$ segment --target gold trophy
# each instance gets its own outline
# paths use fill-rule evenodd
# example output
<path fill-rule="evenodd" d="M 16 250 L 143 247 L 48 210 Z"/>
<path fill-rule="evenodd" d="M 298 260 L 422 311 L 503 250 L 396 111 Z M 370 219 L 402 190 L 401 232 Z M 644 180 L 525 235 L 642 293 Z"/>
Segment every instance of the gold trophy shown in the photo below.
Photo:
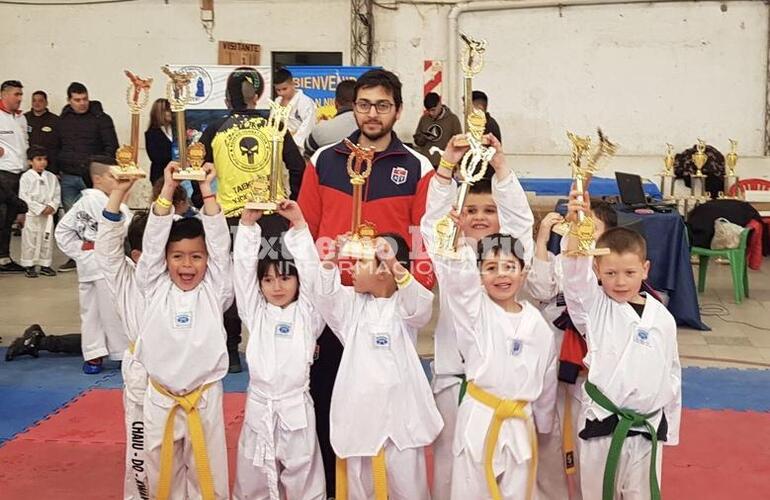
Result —
<path fill-rule="evenodd" d="M 282 157 L 283 145 L 290 109 L 271 101 L 270 106 L 270 114 L 266 125 L 263 129 L 268 135 L 271 141 L 271 165 L 269 175 L 255 175 L 250 185 L 252 200 L 245 204 L 245 209 L 253 209 L 271 212 L 277 209 L 278 203 L 286 199 L 286 190 L 284 186 L 284 170 Z"/>
<path fill-rule="evenodd" d="M 705 176 L 701 170 L 706 163 L 708 158 L 707 154 L 705 153 L 706 145 L 702 139 L 698 139 L 698 143 L 696 147 L 696 151 L 691 157 L 697 171 L 691 175 L 691 192 L 692 196 L 699 200 L 705 197 Z"/>
<path fill-rule="evenodd" d="M 173 71 L 167 66 L 162 66 L 162 70 L 169 78 L 166 88 L 167 98 L 175 116 L 180 168 L 173 175 L 174 180 L 189 180 L 200 181 L 205 180 L 206 174 L 202 167 L 205 160 L 206 151 L 204 145 L 198 142 L 187 145 L 185 114 L 185 107 L 192 99 L 189 85 L 193 75 L 189 73 L 180 71 Z"/>
<path fill-rule="evenodd" d="M 139 135 L 140 113 L 149 101 L 149 92 L 153 78 L 143 79 L 127 70 L 123 71 L 130 81 L 126 94 L 127 102 L 131 115 L 131 126 L 130 145 L 122 145 L 116 152 L 116 160 L 119 165 L 111 167 L 111 172 L 116 179 L 145 178 L 146 174 L 138 165 Z"/>
<path fill-rule="evenodd" d="M 362 187 L 371 173 L 373 159 L 375 151 L 375 147 L 362 147 L 352 143 L 349 139 L 344 139 L 344 143 L 351 151 L 347 161 L 347 170 L 352 188 L 353 207 L 352 212 L 351 234 L 349 239 L 344 244 L 340 251 L 340 258 L 373 259 L 375 255 L 375 244 L 376 230 L 373 224 L 362 221 Z"/>
<path fill-rule="evenodd" d="M 675 178 L 674 173 L 675 157 L 672 144 L 668 143 L 666 144 L 667 150 L 664 159 L 664 170 L 659 174 L 661 179 L 660 189 L 663 196 L 664 200 L 674 199 L 674 184 Z"/>
<path fill-rule="evenodd" d="M 480 127 L 482 135 L 486 125 L 486 114 L 482 111 L 474 108 L 472 97 L 474 76 L 480 73 L 484 66 L 484 55 L 487 45 L 487 40 L 476 40 L 461 32 L 460 36 L 464 44 L 461 62 L 463 72 L 464 88 L 464 122 L 466 137 L 454 141 L 457 147 L 464 147 L 469 145 L 470 139 L 467 134 L 471 133 Z"/>
<path fill-rule="evenodd" d="M 599 170 L 599 163 L 602 158 L 613 156 L 617 150 L 617 146 L 609 141 L 599 128 L 598 130 L 599 144 L 591 153 L 591 138 L 587 136 L 579 136 L 570 132 L 566 132 L 572 144 L 571 167 L 576 191 L 582 196 L 584 192 L 584 181 L 589 180 Z M 582 211 L 578 211 L 577 221 L 570 223 L 569 235 L 578 239 L 578 249 L 566 253 L 573 256 L 604 255 L 609 254 L 609 249 L 603 248 L 595 248 L 594 234 L 595 230 L 595 223 L 592 217 Z M 588 153 L 588 157 L 584 163 L 584 157 Z"/>
<path fill-rule="evenodd" d="M 738 159 L 737 148 L 737 140 L 729 139 L 731 146 L 731 150 L 725 157 L 726 169 L 724 183 L 724 192 L 729 193 L 732 186 L 736 184 L 739 179 L 736 174 L 736 168 Z M 739 193 L 735 192 L 733 196 L 737 197 Z"/>

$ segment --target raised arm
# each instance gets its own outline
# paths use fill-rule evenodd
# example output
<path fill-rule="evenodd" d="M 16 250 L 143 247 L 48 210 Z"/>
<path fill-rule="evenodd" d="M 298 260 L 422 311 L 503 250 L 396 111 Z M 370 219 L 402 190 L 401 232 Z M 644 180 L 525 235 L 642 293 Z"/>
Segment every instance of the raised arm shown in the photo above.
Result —
<path fill-rule="evenodd" d="M 325 259 L 319 269 L 314 288 L 315 306 L 328 325 L 344 345 L 346 341 L 346 328 L 351 322 L 356 298 L 356 294 L 352 287 L 342 286 L 340 272 L 335 259 L 336 252 L 332 251 Z"/>
<path fill-rule="evenodd" d="M 125 218 L 120 209 L 122 200 L 127 192 L 129 192 L 134 183 L 135 180 L 118 180 L 115 188 L 111 193 L 106 206 L 100 218 L 95 245 L 95 256 L 107 284 L 115 295 L 123 286 L 122 280 L 125 280 L 128 265 L 124 254 Z"/>
<path fill-rule="evenodd" d="M 557 258 L 547 250 L 547 244 L 553 226 L 563 220 L 562 215 L 555 213 L 549 213 L 543 219 L 540 225 L 535 244 L 535 252 L 530 270 L 527 277 L 527 289 L 534 299 L 546 302 L 552 300 L 561 290 L 561 278 L 556 271 L 557 265 Z"/>
<path fill-rule="evenodd" d="M 261 215 L 262 211 L 245 209 L 242 213 L 240 223 L 235 238 L 233 254 L 233 284 L 239 315 L 247 325 L 251 325 L 264 299 L 261 292 L 257 271 L 262 238 L 261 228 L 257 222 Z"/>
<path fill-rule="evenodd" d="M 290 200 L 285 200 L 279 204 L 278 213 L 290 222 L 291 227 L 283 236 L 285 246 L 293 258 L 299 277 L 299 285 L 300 298 L 311 304 L 313 303 L 313 292 L 318 275 L 318 270 L 321 264 L 309 227 L 297 202 Z"/>
<path fill-rule="evenodd" d="M 199 185 L 203 201 L 203 208 L 201 214 L 201 219 L 203 224 L 208 255 L 208 265 L 206 277 L 217 292 L 222 308 L 227 309 L 232 303 L 234 296 L 232 273 L 232 265 L 230 253 L 230 239 L 229 228 L 223 212 L 216 199 L 216 195 L 212 191 L 211 184 L 216 176 L 216 172 L 212 163 L 206 163 L 203 167 L 206 172 L 206 177 Z"/>

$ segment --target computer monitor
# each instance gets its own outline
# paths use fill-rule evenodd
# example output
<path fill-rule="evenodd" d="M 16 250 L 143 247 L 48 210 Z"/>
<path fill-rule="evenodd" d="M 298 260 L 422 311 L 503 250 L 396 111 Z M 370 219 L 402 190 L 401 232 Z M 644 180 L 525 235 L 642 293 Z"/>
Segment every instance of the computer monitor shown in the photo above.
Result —
<path fill-rule="evenodd" d="M 640 176 L 636 174 L 625 173 L 616 171 L 615 175 L 620 197 L 623 204 L 630 207 L 637 207 L 647 205 L 646 196 L 643 189 L 642 180 Z"/>

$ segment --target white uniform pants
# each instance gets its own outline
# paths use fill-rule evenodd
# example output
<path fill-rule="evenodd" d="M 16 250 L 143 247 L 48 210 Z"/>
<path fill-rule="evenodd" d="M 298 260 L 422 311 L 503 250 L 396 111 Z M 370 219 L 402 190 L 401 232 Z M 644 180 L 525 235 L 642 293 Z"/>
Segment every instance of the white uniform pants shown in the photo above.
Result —
<path fill-rule="evenodd" d="M 614 500 L 647 500 L 651 499 L 649 483 L 649 472 L 652 446 L 650 441 L 645 437 L 639 435 L 626 438 L 623 444 L 615 480 Z M 584 500 L 601 500 L 604 471 L 611 440 L 610 436 L 585 440 L 581 444 L 580 451 L 581 471 L 581 484 L 582 492 Z M 658 442 L 656 466 L 659 485 L 662 485 L 662 454 L 663 442 Z"/>
<path fill-rule="evenodd" d="M 204 392 L 198 404 L 198 409 L 202 423 L 211 473 L 214 483 L 216 500 L 229 500 L 227 455 L 222 398 L 223 390 L 221 380 Z M 174 425 L 174 452 L 170 500 L 201 500 L 201 494 L 189 431 L 187 416 L 181 408 L 176 411 Z M 150 384 L 145 395 L 144 404 L 145 442 L 147 471 L 151 498 L 156 498 L 161 463 L 161 448 L 166 421 L 174 400 L 159 393 Z"/>
<path fill-rule="evenodd" d="M 435 379 L 448 377 L 457 380 L 456 384 L 447 387 L 434 395 L 436 406 L 445 424 L 433 444 L 433 500 L 450 500 L 452 469 L 454 458 L 452 450 L 459 404 L 459 394 L 462 380 L 454 376 L 435 375 Z"/>
<path fill-rule="evenodd" d="M 580 439 L 578 435 L 581 409 L 580 396 L 580 388 L 585 378 L 580 377 L 575 385 L 559 382 L 557 392 L 557 410 L 553 430 L 551 434 L 538 434 L 538 464 L 537 483 L 538 499 L 543 500 L 581 500 L 579 468 L 579 459 Z M 568 477 L 565 471 L 563 445 L 563 431 L 565 415 L 565 398 L 570 398 L 571 410 L 571 418 L 575 451 L 573 457 L 576 473 Z"/>
<path fill-rule="evenodd" d="M 113 296 L 103 278 L 93 281 L 79 283 L 79 294 L 83 358 L 87 361 L 110 355 L 110 359 L 121 360 L 128 345 L 128 341 L 119 317 Z"/>
<path fill-rule="evenodd" d="M 428 484 L 424 448 L 410 448 L 400 451 L 389 440 L 385 446 L 385 457 L 388 487 L 388 500 L 431 500 Z M 370 500 L 374 498 L 374 487 L 372 471 L 372 457 L 349 457 L 347 461 L 348 487 L 348 500 Z"/>
<path fill-rule="evenodd" d="M 315 429 L 315 414 L 312 402 L 306 401 L 305 408 L 307 423 L 305 428 L 292 431 L 284 427 L 274 413 L 274 459 L 268 461 L 264 456 L 265 444 L 260 442 L 260 436 L 253 428 L 258 426 L 258 421 L 252 426 L 250 420 L 255 416 L 248 413 L 248 406 L 238 444 L 237 467 L 233 496 L 234 500 L 278 500 L 286 498 L 293 500 L 325 500 L 326 494 L 324 469 Z M 276 496 L 276 482 L 279 494 Z M 271 498 L 271 488 L 274 494 Z"/>
<path fill-rule="evenodd" d="M 146 371 L 141 363 L 136 360 L 131 352 L 127 349 L 122 362 L 121 370 L 124 382 L 123 400 L 125 413 L 126 440 L 126 465 L 124 485 L 124 500 L 146 500 L 150 498 L 148 489 L 145 454 L 145 434 L 143 412 L 144 399 L 148 381 Z"/>
<path fill-rule="evenodd" d="M 467 449 L 463 449 L 455 459 L 453 466 L 451 500 L 482 500 L 491 498 L 485 476 L 485 468 L 483 463 L 475 461 Z M 526 498 L 530 464 L 531 459 L 519 464 L 508 448 L 503 448 L 502 470 L 496 470 L 497 480 L 502 497 L 506 500 L 518 500 Z"/>
<path fill-rule="evenodd" d="M 45 267 L 50 267 L 52 262 L 53 220 L 53 216 L 27 215 L 22 231 L 20 264 L 24 267 L 30 267 L 38 265 Z"/>

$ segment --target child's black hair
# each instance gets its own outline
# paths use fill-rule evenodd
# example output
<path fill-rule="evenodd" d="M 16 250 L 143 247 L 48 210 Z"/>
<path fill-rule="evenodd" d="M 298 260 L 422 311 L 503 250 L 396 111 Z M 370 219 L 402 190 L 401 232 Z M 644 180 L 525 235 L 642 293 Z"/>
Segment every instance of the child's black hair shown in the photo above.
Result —
<path fill-rule="evenodd" d="M 605 226 L 605 230 L 619 226 L 618 225 L 618 220 L 617 213 L 614 208 L 613 205 L 606 201 L 599 199 L 595 200 L 591 199 L 591 210 L 595 218 L 601 220 Z"/>
<path fill-rule="evenodd" d="M 525 265 L 524 260 L 524 250 L 522 245 L 517 239 L 512 236 L 507 234 L 495 233 L 481 239 L 477 244 L 477 260 L 480 265 L 485 258 L 490 252 L 493 256 L 506 255 L 514 256 L 518 261 L 523 270 Z"/>
<path fill-rule="evenodd" d="M 491 194 L 492 190 L 491 177 L 484 177 L 471 185 L 469 192 L 471 194 Z"/>
<path fill-rule="evenodd" d="M 396 259 L 405 269 L 410 269 L 410 261 L 409 248 L 404 238 L 399 233 L 383 233 L 378 235 L 380 237 L 386 240 L 394 251 Z M 379 258 L 375 256 L 376 263 L 379 265 L 381 262 Z"/>
<path fill-rule="evenodd" d="M 142 242 L 144 233 L 148 218 L 148 214 L 145 212 L 139 212 L 134 215 L 128 228 L 126 237 L 127 249 L 128 252 L 135 250 L 142 252 Z"/>
<path fill-rule="evenodd" d="M 173 222 L 170 230 L 167 245 L 171 243 L 180 241 L 186 239 L 194 239 L 200 237 L 205 238 L 205 234 L 203 224 L 201 220 L 195 217 L 191 217 L 189 218 L 182 218 Z"/>
<path fill-rule="evenodd" d="M 28 148 L 27 152 L 27 156 L 28 160 L 32 160 L 37 157 L 43 157 L 47 158 L 48 156 L 46 148 L 42 146 L 38 145 L 33 145 Z"/>

